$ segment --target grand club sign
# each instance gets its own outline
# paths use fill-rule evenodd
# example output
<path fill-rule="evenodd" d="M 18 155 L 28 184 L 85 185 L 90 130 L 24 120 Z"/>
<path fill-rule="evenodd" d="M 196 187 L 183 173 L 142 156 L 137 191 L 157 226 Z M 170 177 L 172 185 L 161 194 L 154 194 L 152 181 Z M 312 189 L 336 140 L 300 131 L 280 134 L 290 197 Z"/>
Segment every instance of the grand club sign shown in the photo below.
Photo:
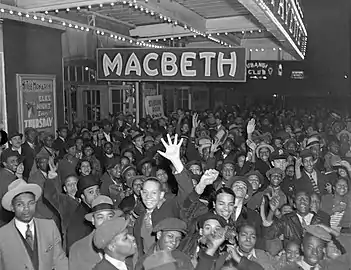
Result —
<path fill-rule="evenodd" d="M 242 82 L 246 81 L 246 55 L 245 48 L 205 48 L 201 49 L 195 48 L 145 49 L 143 48 L 117 48 L 113 49 L 97 49 L 97 76 L 98 80 L 118 80 L 129 81 L 142 80 L 149 81 L 153 80 L 162 81 L 221 81 Z"/>
<path fill-rule="evenodd" d="M 284 28 L 290 35 L 294 40 L 299 47 L 303 46 L 303 42 L 307 35 L 306 29 L 303 22 L 303 13 L 300 5 L 298 0 L 263 0 L 263 1 L 271 11 L 273 14 L 279 21 Z"/>

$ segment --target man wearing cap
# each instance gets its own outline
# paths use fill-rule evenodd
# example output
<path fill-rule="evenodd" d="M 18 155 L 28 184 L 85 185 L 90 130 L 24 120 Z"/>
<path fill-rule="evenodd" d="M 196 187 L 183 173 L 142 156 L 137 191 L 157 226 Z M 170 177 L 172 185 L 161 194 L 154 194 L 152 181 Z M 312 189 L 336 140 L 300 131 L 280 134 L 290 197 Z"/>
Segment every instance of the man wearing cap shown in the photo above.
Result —
<path fill-rule="evenodd" d="M 30 178 L 29 177 L 30 172 L 33 166 L 35 157 L 39 149 L 35 143 L 37 135 L 37 133 L 35 129 L 30 127 L 25 130 L 25 137 L 26 139 L 24 143 L 22 144 L 23 154 L 25 158 L 23 163 L 24 167 L 23 177 L 26 179 Z"/>
<path fill-rule="evenodd" d="M 37 184 L 27 184 L 23 179 L 17 179 L 8 186 L 8 191 L 2 199 L 2 205 L 6 210 L 14 212 L 15 218 L 9 223 L 0 229 L 0 269 L 4 270 L 25 269 L 31 269 L 46 270 L 50 269 L 61 270 L 68 270 L 68 263 L 67 258 L 62 248 L 61 237 L 59 232 L 54 222 L 50 220 L 34 218 L 35 209 L 37 200 L 40 198 L 42 190 Z"/>
<path fill-rule="evenodd" d="M 1 157 L 1 161 L 3 166 L 0 170 L 0 198 L 4 198 L 3 197 L 7 190 L 9 184 L 13 182 L 13 181 L 17 179 L 16 173 L 19 165 L 19 155 L 17 151 L 12 151 L 9 147 L 2 152 Z M 0 205 L 0 226 L 1 226 L 7 223 L 11 220 L 13 216 L 11 212 L 5 211 Z"/>
<path fill-rule="evenodd" d="M 309 138 L 308 137 L 306 145 L 306 149 L 308 149 L 312 152 L 314 167 L 320 171 L 323 172 L 325 171 L 324 164 L 325 163 L 324 158 L 320 155 L 322 155 L 322 149 L 320 139 L 317 137 L 313 136 Z"/>
<path fill-rule="evenodd" d="M 285 175 L 284 171 L 283 171 L 279 168 L 272 168 L 266 173 L 266 177 L 270 180 L 270 184 L 264 191 L 264 195 L 268 194 L 269 197 L 274 197 L 278 198 L 279 202 L 278 209 L 279 209 L 284 205 L 288 203 L 287 197 L 281 189 L 281 184 Z"/>
<path fill-rule="evenodd" d="M 63 184 L 64 178 L 65 180 L 68 175 L 74 175 L 76 172 L 76 168 L 79 161 L 76 157 L 77 150 L 76 148 L 76 144 L 75 140 L 71 139 L 70 139 L 64 144 L 66 153 L 60 161 L 59 160 L 58 167 L 58 173 Z"/>
<path fill-rule="evenodd" d="M 322 195 L 327 193 L 326 186 L 328 182 L 327 177 L 323 174 L 317 169 L 315 168 L 315 164 L 313 160 L 313 154 L 310 149 L 306 149 L 301 151 L 300 155 L 301 159 L 297 160 L 295 166 L 297 180 L 296 181 L 296 189 L 303 189 L 311 194 L 315 192 L 316 193 Z M 301 172 L 300 168 L 302 162 L 303 168 Z"/>
<path fill-rule="evenodd" d="M 16 133 L 12 133 L 9 137 L 10 149 L 11 147 L 12 151 L 17 151 L 21 157 L 22 153 L 23 134 L 22 134 L 18 132 L 14 132 Z"/>
<path fill-rule="evenodd" d="M 115 185 L 118 186 L 122 185 L 121 174 L 121 164 L 117 162 L 117 158 L 115 162 L 112 161 L 107 164 L 106 165 L 106 170 L 107 170 L 102 176 L 100 180 L 101 185 L 100 186 L 100 193 L 103 195 L 109 196 L 113 199 L 111 196 L 110 187 L 111 185 Z"/>
<path fill-rule="evenodd" d="M 283 268 L 283 270 L 307 270 L 322 269 L 326 270 L 330 269 L 337 270 L 349 270 L 350 268 L 347 263 L 342 261 L 342 256 L 338 256 L 334 259 L 326 260 L 326 255 L 327 255 L 330 244 L 332 244 L 332 235 L 328 232 L 324 226 L 315 225 L 311 225 L 306 227 L 306 231 L 302 241 L 301 247 L 303 252 L 301 259 L 294 263 Z"/>
<path fill-rule="evenodd" d="M 204 251 L 202 249 L 208 237 L 215 232 L 226 227 L 228 222 L 222 217 L 212 212 L 208 212 L 197 217 L 195 221 L 196 223 L 196 231 L 189 232 L 185 237 L 180 244 L 179 248 L 184 254 L 188 254 L 192 261 L 194 266 L 196 266 L 198 258 Z M 225 258 L 220 258 L 222 259 L 216 258 L 224 263 Z M 217 262 L 215 268 L 210 269 L 217 269 Z"/>
<path fill-rule="evenodd" d="M 88 235 L 93 231 L 93 227 L 90 222 L 85 221 L 85 215 L 89 213 L 92 207 L 92 203 L 100 194 L 99 186 L 98 181 L 93 175 L 89 175 L 80 178 L 78 182 L 78 187 L 77 196 L 81 198 L 81 202 L 76 209 L 74 214 L 68 225 L 66 237 L 67 241 L 67 250 L 69 251 L 72 244 L 79 240 Z"/>
<path fill-rule="evenodd" d="M 95 270 L 132 270 L 133 266 L 128 264 L 127 258 L 135 254 L 137 249 L 134 237 L 128 233 L 127 229 L 128 223 L 124 218 L 120 217 L 116 217 L 106 221 L 100 226 L 96 229 L 93 240 L 96 247 L 104 252 L 104 256 L 102 260 L 92 269 Z"/>
<path fill-rule="evenodd" d="M 289 155 L 287 152 L 282 149 L 279 149 L 271 153 L 270 158 L 271 163 L 274 168 L 278 168 L 284 172 L 288 164 L 287 159 Z"/>
<path fill-rule="evenodd" d="M 182 239 L 187 233 L 187 226 L 185 222 L 179 219 L 175 218 L 166 218 L 158 223 L 153 229 L 153 231 L 156 235 L 157 241 L 149 250 L 144 256 L 139 259 L 135 267 L 135 270 L 143 270 L 143 264 L 146 258 L 159 251 L 167 251 L 171 252 L 172 257 L 178 261 L 182 261 L 185 268 L 189 270 L 193 268 L 190 258 L 185 254 L 177 249 Z"/>
<path fill-rule="evenodd" d="M 95 230 L 87 236 L 79 240 L 73 244 L 70 250 L 69 257 L 69 268 L 73 270 L 81 270 L 92 269 L 96 264 L 100 262 L 103 257 L 103 253 L 100 249 L 100 251 L 94 246 L 93 239 L 96 229 L 100 226 L 106 221 L 118 216 L 122 216 L 122 211 L 114 209 L 113 201 L 108 197 L 103 195 L 99 195 L 92 203 L 92 208 L 91 212 L 85 215 L 85 220 L 92 223 L 95 228 Z"/>
<path fill-rule="evenodd" d="M 53 148 L 57 151 L 58 151 L 58 157 L 61 158 L 66 154 L 66 142 L 68 134 L 68 128 L 65 126 L 61 126 L 57 131 L 58 136 L 56 140 L 55 140 L 53 144 Z"/>

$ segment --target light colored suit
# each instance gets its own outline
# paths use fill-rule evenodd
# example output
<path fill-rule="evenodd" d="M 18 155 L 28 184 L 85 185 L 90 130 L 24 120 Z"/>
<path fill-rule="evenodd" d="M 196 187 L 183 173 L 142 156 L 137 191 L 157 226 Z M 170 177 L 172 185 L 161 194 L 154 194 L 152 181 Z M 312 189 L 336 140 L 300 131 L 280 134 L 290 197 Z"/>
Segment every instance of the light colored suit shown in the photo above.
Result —
<path fill-rule="evenodd" d="M 92 270 L 95 265 L 101 261 L 102 257 L 98 252 L 97 248 L 93 245 L 93 237 L 95 233 L 95 230 L 87 236 L 81 239 L 74 243 L 70 249 L 69 256 L 69 270 Z"/>
<path fill-rule="evenodd" d="M 34 221 L 38 246 L 38 252 L 39 270 L 68 270 L 68 260 L 62 248 L 61 238 L 56 225 L 52 220 L 39 219 L 35 218 Z M 15 226 L 14 218 L 10 223 L 0 228 L 0 270 L 33 270 L 34 268 L 31 259 L 21 238 L 20 234 Z"/>

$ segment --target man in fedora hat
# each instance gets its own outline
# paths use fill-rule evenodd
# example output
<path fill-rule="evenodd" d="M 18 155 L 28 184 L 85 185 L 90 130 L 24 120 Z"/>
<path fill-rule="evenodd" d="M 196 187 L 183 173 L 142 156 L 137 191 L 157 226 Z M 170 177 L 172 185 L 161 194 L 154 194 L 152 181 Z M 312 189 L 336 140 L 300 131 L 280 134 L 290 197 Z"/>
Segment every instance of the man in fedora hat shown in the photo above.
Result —
<path fill-rule="evenodd" d="M 68 270 L 68 260 L 62 248 L 61 237 L 56 225 L 52 220 L 34 218 L 36 203 L 40 197 L 42 192 L 41 188 L 35 184 L 27 184 L 23 179 L 17 179 L 8 186 L 8 190 L 2 199 L 2 205 L 4 209 L 14 212 L 15 217 L 12 221 L 0 229 L 0 269 L 6 270 L 21 269 L 26 269 L 45 270 L 49 269 L 62 270 Z"/>
<path fill-rule="evenodd" d="M 0 170 L 0 198 L 2 198 L 6 192 L 9 184 L 13 182 L 17 178 L 16 173 L 19 166 L 19 155 L 17 151 L 13 151 L 9 148 L 6 149 L 6 150 L 2 152 L 1 157 L 1 162 L 3 166 Z M 1 226 L 7 223 L 11 220 L 13 216 L 11 212 L 5 211 L 0 205 L 0 226 Z"/>
<path fill-rule="evenodd" d="M 127 229 L 128 223 L 123 217 L 117 217 L 110 220 L 105 221 L 102 225 L 97 228 L 94 237 L 94 245 L 100 250 L 104 250 L 104 256 L 102 260 L 92 269 L 95 270 L 132 270 L 134 267 L 129 266 L 127 260 L 126 262 L 127 257 L 134 255 L 137 249 L 134 237 L 128 233 Z"/>
<path fill-rule="evenodd" d="M 90 234 L 94 229 L 91 223 L 85 220 L 85 215 L 91 211 L 92 206 L 92 202 L 100 195 L 100 191 L 98 181 L 93 175 L 89 175 L 80 178 L 78 182 L 78 187 L 77 196 L 81 198 L 81 202 L 76 209 L 74 214 L 67 227 L 67 232 L 66 236 L 67 242 L 67 250 L 68 252 L 72 244 Z"/>
<path fill-rule="evenodd" d="M 69 265 L 70 269 L 81 270 L 92 269 L 97 263 L 101 261 L 103 253 L 102 250 L 98 250 L 93 243 L 93 239 L 96 229 L 100 226 L 106 221 L 111 219 L 114 217 L 120 216 L 124 213 L 122 211 L 114 209 L 113 201 L 108 197 L 103 195 L 99 195 L 92 203 L 92 211 L 86 215 L 85 214 L 85 219 L 93 224 L 95 228 L 95 230 L 87 236 L 79 240 L 73 244 L 70 250 L 69 257 Z"/>

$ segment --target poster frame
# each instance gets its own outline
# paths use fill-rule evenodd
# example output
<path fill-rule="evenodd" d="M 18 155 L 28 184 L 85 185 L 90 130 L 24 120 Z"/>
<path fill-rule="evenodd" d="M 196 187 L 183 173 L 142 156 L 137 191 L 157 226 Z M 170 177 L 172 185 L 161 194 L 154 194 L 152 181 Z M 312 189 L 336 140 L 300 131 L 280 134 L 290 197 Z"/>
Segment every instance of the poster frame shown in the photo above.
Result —
<path fill-rule="evenodd" d="M 16 78 L 17 98 L 17 110 L 18 118 L 17 116 L 18 122 L 18 131 L 23 134 L 24 133 L 23 104 L 23 93 L 21 90 L 21 85 L 23 80 L 48 80 L 52 81 L 53 89 L 53 99 L 52 103 L 53 109 L 53 133 L 54 136 L 57 130 L 57 112 L 56 99 L 57 101 L 56 94 L 56 75 L 40 74 L 16 74 Z"/>

